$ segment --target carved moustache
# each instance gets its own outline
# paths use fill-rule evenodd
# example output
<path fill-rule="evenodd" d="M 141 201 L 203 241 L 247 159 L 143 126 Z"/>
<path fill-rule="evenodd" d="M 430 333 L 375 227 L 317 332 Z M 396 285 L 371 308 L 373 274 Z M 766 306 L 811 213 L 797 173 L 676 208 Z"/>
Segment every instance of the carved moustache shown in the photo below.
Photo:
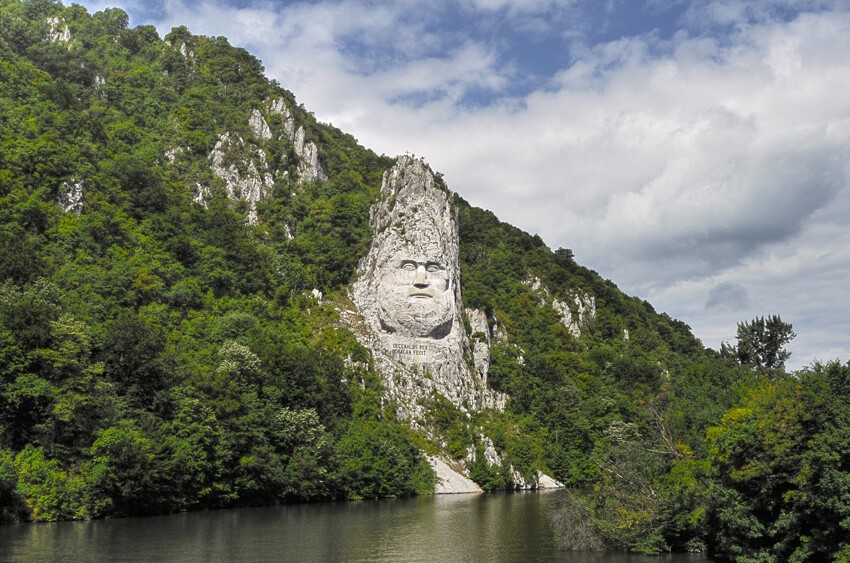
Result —
<path fill-rule="evenodd" d="M 423 288 L 411 287 L 408 291 L 407 296 L 413 298 L 434 298 L 435 294 L 433 288 L 429 287 Z"/>

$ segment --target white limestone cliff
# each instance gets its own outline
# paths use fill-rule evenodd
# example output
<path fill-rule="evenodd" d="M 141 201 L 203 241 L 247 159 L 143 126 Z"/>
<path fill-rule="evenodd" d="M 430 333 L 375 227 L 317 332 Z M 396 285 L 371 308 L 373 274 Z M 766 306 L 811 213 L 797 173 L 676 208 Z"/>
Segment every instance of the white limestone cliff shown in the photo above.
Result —
<path fill-rule="evenodd" d="M 553 478 L 539 471 L 535 474 L 534 478 L 530 480 L 526 480 L 512 465 L 508 465 L 508 472 L 510 475 L 514 490 L 531 490 L 561 488 L 565 486 Z M 479 443 L 483 446 L 482 451 L 485 464 L 492 470 L 499 470 L 503 467 L 505 462 L 497 450 L 491 438 L 483 434 L 479 434 L 478 439 Z M 475 447 L 469 447 L 465 460 L 467 464 L 475 463 L 477 454 Z"/>
<path fill-rule="evenodd" d="M 230 198 L 240 200 L 246 200 L 249 204 L 249 212 L 247 222 L 251 224 L 256 224 L 257 220 L 256 204 L 270 194 L 274 185 L 274 181 L 269 169 L 264 152 L 260 149 L 250 149 L 241 136 L 224 133 L 220 137 L 209 157 L 213 173 L 224 181 Z"/>
<path fill-rule="evenodd" d="M 68 43 L 71 38 L 71 33 L 64 19 L 58 16 L 47 18 L 46 22 L 50 27 L 48 32 L 47 39 L 50 43 L 63 42 Z"/>
<path fill-rule="evenodd" d="M 258 109 L 254 109 L 249 119 L 249 126 L 257 139 L 264 141 L 269 141 L 272 137 L 272 133 L 268 124 Z"/>
<path fill-rule="evenodd" d="M 486 381 L 490 363 L 490 351 L 491 333 L 485 312 L 475 309 L 467 309 L 466 313 L 469 323 L 471 331 L 470 337 L 471 341 L 473 358 L 474 363 L 478 376 L 482 381 Z"/>
<path fill-rule="evenodd" d="M 473 481 L 458 471 L 453 468 L 441 458 L 434 456 L 427 456 L 426 459 L 436 474 L 437 482 L 434 493 L 438 494 L 482 493 L 482 489 Z"/>
<path fill-rule="evenodd" d="M 327 174 L 319 158 L 318 147 L 311 141 L 306 141 L 304 126 L 297 124 L 289 109 L 283 99 L 278 98 L 270 101 L 268 107 L 269 113 L 278 115 L 283 119 L 285 137 L 289 139 L 293 144 L 295 152 L 299 158 L 298 173 L 300 181 L 307 182 L 317 181 L 323 182 L 328 179 Z"/>
<path fill-rule="evenodd" d="M 185 153 L 185 149 L 182 147 L 175 147 L 168 149 L 164 152 L 164 156 L 165 160 L 169 163 L 174 163 L 181 155 Z"/>
<path fill-rule="evenodd" d="M 185 42 L 181 43 L 180 50 L 181 55 L 187 60 L 191 62 L 195 62 L 195 52 L 189 48 Z"/>
<path fill-rule="evenodd" d="M 534 479 L 530 481 L 526 481 L 521 475 L 512 468 L 511 469 L 514 481 L 514 490 L 532 490 L 553 489 L 564 488 L 564 485 L 555 479 L 541 472 L 537 472 Z"/>
<path fill-rule="evenodd" d="M 583 330 L 596 314 L 596 306 L 595 297 L 586 292 L 579 290 L 570 291 L 565 301 L 551 296 L 549 289 L 535 276 L 523 282 L 538 296 L 540 306 L 551 306 L 558 316 L 561 322 L 575 338 L 579 338 Z"/>
<path fill-rule="evenodd" d="M 555 299 L 552 302 L 552 307 L 558 314 L 562 323 L 569 331 L 573 336 L 577 338 L 581 336 L 582 330 L 595 315 L 596 309 L 595 298 L 587 293 L 581 292 L 573 292 L 571 295 L 572 299 L 572 303 Z"/>
<path fill-rule="evenodd" d="M 222 179 L 230 199 L 247 201 L 249 205 L 247 223 L 253 225 L 257 223 L 257 203 L 270 196 L 275 185 L 274 178 L 275 172 L 269 166 L 264 147 L 275 135 L 266 119 L 268 115 L 276 114 L 283 117 L 283 133 L 280 137 L 289 139 L 298 157 L 298 182 L 327 181 L 328 175 L 319 157 L 319 150 L 315 143 L 306 140 L 304 127 L 296 123 L 284 101 L 279 98 L 267 101 L 264 114 L 258 109 L 254 109 L 248 119 L 248 125 L 254 140 L 232 132 L 222 133 L 208 157 L 213 174 Z M 210 186 L 199 184 L 194 189 L 193 197 L 196 203 L 205 205 L 210 196 Z M 184 151 L 183 147 L 173 147 L 165 151 L 164 158 L 171 163 Z M 186 48 L 184 42 L 181 46 L 181 52 Z"/>
<path fill-rule="evenodd" d="M 553 489 L 562 488 L 565 486 L 563 484 L 549 476 L 541 473 L 538 473 L 538 489 Z"/>
<path fill-rule="evenodd" d="M 270 168 L 264 147 L 275 135 L 265 117 L 276 114 L 283 118 L 283 134 L 279 138 L 286 138 L 291 142 L 298 159 L 298 182 L 327 181 L 328 176 L 320 160 L 318 148 L 315 143 L 306 140 L 304 127 L 297 124 L 283 99 L 268 100 L 264 109 L 266 116 L 258 109 L 254 109 L 248 118 L 247 124 L 253 136 L 245 138 L 238 133 L 228 132 L 221 134 L 213 149 L 208 156 L 213 173 L 223 181 L 230 198 L 236 200 L 244 200 L 249 203 L 248 224 L 257 224 L 257 203 L 270 196 L 275 184 L 274 177 L 275 171 Z M 194 200 L 204 206 L 210 195 L 210 186 L 198 184 L 194 190 Z M 174 162 L 177 156 L 184 150 L 180 147 L 173 147 L 165 151 L 164 158 L 169 162 Z"/>

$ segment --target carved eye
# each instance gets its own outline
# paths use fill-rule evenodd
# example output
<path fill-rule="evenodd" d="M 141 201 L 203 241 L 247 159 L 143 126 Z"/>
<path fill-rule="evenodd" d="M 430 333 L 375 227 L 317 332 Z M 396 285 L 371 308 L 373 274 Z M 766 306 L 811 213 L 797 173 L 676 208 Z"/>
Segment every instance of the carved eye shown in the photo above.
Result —
<path fill-rule="evenodd" d="M 442 270 L 442 268 L 439 264 L 431 263 L 426 265 L 426 270 L 429 272 L 437 272 L 441 270 Z"/>
<path fill-rule="evenodd" d="M 406 262 L 402 263 L 401 267 L 405 270 L 409 271 L 413 271 L 417 268 L 415 263 L 407 261 L 409 262 Z"/>

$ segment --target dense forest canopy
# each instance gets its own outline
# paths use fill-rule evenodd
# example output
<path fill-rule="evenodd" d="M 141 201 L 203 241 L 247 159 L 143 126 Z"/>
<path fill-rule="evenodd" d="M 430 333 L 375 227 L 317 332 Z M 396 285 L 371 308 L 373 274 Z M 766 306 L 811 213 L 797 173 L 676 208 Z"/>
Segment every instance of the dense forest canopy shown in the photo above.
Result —
<path fill-rule="evenodd" d="M 487 490 L 512 487 L 513 473 L 486 463 L 477 429 L 485 428 L 509 465 L 526 478 L 541 470 L 588 493 L 569 495 L 559 516 L 566 546 L 622 548 L 651 553 L 677 549 L 706 549 L 737 560 L 819 560 L 850 555 L 850 367 L 834 362 L 787 375 L 784 346 L 794 333 L 778 316 L 741 324 L 736 347 L 706 350 L 687 327 L 578 264 L 569 249 L 550 250 L 542 241 L 457 198 L 463 303 L 482 312 L 508 336 L 493 343 L 487 384 L 509 396 L 506 412 L 480 412 L 471 420 L 442 397 L 435 395 L 425 434 L 398 422 L 365 349 L 340 319 L 338 309 L 351 307 L 346 289 L 370 243 L 369 211 L 392 159 L 361 147 L 353 137 L 316 120 L 288 91 L 264 76 L 260 61 L 220 37 L 201 37 L 180 26 L 161 39 L 153 26 L 128 27 L 127 14 L 114 8 L 91 14 L 81 7 L 44 0 L 0 0 L 0 521 L 41 521 L 144 514 L 275 502 L 389 497 L 432 492 L 435 477 L 423 454 L 440 452 L 469 462 L 470 476 Z M 246 221 L 250 202 L 232 196 L 225 181 L 211 170 L 210 157 L 224 133 L 240 137 L 245 153 L 229 155 L 238 173 L 266 164 L 269 193 L 256 203 L 256 221 Z M 274 100 L 283 100 L 308 142 L 316 146 L 327 180 L 304 181 L 299 174 L 299 145 L 284 134 L 260 140 L 248 117 Z M 591 295 L 596 310 L 579 334 L 569 331 L 551 305 L 556 298 L 569 303 Z M 268 120 L 274 132 L 288 127 L 281 115 Z"/>

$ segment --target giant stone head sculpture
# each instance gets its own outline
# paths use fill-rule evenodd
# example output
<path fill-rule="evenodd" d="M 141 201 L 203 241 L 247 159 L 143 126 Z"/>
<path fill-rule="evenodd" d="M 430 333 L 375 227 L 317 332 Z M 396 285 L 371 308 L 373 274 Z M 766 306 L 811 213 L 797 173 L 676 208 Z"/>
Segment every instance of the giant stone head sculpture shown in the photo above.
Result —
<path fill-rule="evenodd" d="M 504 398 L 486 387 L 486 374 L 471 368 L 468 361 L 470 348 L 460 316 L 463 310 L 459 280 L 458 226 L 450 192 L 423 161 L 403 155 L 384 175 L 379 201 L 372 207 L 371 220 L 373 239 L 369 252 L 358 265 L 358 278 L 351 288 L 351 296 L 366 326 L 362 326 L 356 317 L 348 316 L 360 341 L 372 350 L 376 371 L 383 376 L 384 397 L 396 407 L 399 417 L 414 421 L 424 419 L 434 394 L 439 394 L 463 411 L 485 408 L 504 409 Z"/>
<path fill-rule="evenodd" d="M 400 157 L 396 165 L 385 173 L 381 193 L 381 201 L 371 212 L 374 237 L 370 251 L 359 266 L 360 276 L 353 289 L 353 298 L 374 332 L 412 338 L 439 340 L 448 336 L 456 328 L 459 299 L 458 277 L 457 228 L 448 192 L 423 162 L 410 157 Z"/>
<path fill-rule="evenodd" d="M 382 329 L 387 332 L 407 336 L 419 337 L 442 338 L 450 332 L 455 310 L 454 295 L 451 278 L 445 257 L 438 245 L 425 245 L 419 246 L 406 244 L 382 254 L 376 264 L 378 316 Z"/>

